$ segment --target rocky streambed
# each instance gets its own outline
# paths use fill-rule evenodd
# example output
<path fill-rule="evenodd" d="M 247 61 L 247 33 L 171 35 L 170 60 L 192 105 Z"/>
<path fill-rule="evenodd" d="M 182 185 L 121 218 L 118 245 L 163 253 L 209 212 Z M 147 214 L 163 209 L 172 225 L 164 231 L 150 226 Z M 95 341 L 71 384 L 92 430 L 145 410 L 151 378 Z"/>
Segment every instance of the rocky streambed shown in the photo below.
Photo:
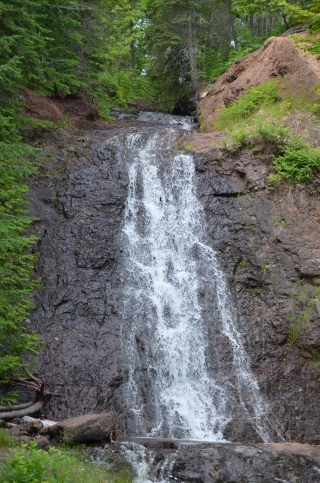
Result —
<path fill-rule="evenodd" d="M 115 467 L 130 461 L 133 467 L 135 476 L 134 481 L 141 483 L 150 482 L 174 482 L 211 483 L 268 483 L 272 482 L 291 483 L 297 482 L 312 483 L 319 481 L 320 473 L 320 448 L 314 445 L 291 443 L 284 443 L 260 444 L 254 445 L 193 442 L 188 441 L 150 440 L 137 439 L 129 442 L 120 442 L 101 448 L 96 447 L 91 450 L 93 460 L 100 464 L 106 464 Z"/>

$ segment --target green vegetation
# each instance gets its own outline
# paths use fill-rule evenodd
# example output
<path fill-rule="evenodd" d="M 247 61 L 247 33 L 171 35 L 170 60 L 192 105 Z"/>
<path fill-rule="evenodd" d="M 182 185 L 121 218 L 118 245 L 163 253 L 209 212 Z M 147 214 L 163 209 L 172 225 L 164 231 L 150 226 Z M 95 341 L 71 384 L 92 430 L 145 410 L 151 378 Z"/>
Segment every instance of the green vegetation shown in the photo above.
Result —
<path fill-rule="evenodd" d="M 315 93 L 313 100 L 302 95 L 299 99 L 288 98 L 281 100 L 281 86 L 275 79 L 249 89 L 238 99 L 233 103 L 221 110 L 221 120 L 214 125 L 219 130 L 226 129 L 227 135 L 225 146 L 230 152 L 235 153 L 244 148 L 248 148 L 257 153 L 262 152 L 269 154 L 272 160 L 274 172 L 269 175 L 269 181 L 274 182 L 284 181 L 292 184 L 306 182 L 311 178 L 312 174 L 320 169 L 320 147 L 311 147 L 308 142 L 311 137 L 307 128 L 312 129 L 312 124 L 319 122 L 315 113 L 318 103 L 318 93 Z M 300 123 L 306 126 L 303 134 L 306 139 L 293 134 L 294 127 Z"/>
<path fill-rule="evenodd" d="M 243 119 L 247 118 L 259 110 L 262 106 L 274 103 L 280 100 L 280 95 L 278 91 L 278 84 L 276 80 L 267 80 L 267 81 L 255 87 L 250 88 L 244 92 L 244 94 L 226 108 L 222 109 L 220 112 L 220 120 L 215 125 L 215 129 L 219 130 L 223 130 Z"/>
<path fill-rule="evenodd" d="M 242 257 L 240 261 L 237 263 L 236 268 L 239 269 L 243 268 L 248 263 L 248 259 L 246 257 Z"/>
<path fill-rule="evenodd" d="M 85 91 L 94 99 L 102 114 L 107 115 L 110 107 L 114 105 L 124 106 L 128 103 L 146 103 L 155 107 L 172 107 L 176 98 L 191 92 L 195 92 L 200 84 L 211 80 L 235 60 L 260 47 L 268 36 L 281 33 L 294 23 L 311 22 L 315 31 L 319 19 L 319 0 L 309 1 L 286 1 L 238 0 L 234 2 L 214 0 L 124 0 L 120 3 L 115 0 L 53 0 L 48 3 L 44 0 L 0 0 L 0 89 L 0 124 L 3 130 L 15 128 L 21 97 L 17 96 L 25 86 L 43 94 L 63 96 Z"/>
<path fill-rule="evenodd" d="M 313 171 L 319 171 L 320 167 L 320 148 L 312 148 L 300 138 L 291 134 L 283 125 L 277 125 L 264 121 L 262 117 L 257 117 L 253 123 L 241 127 L 229 133 L 229 137 L 226 142 L 225 146 L 229 151 L 234 153 L 247 146 L 255 152 L 263 152 L 271 154 L 273 166 L 275 172 L 269 175 L 270 182 L 279 182 L 283 180 L 293 184 L 308 181 L 311 177 Z"/>
<path fill-rule="evenodd" d="M 320 28 L 320 1 L 238 0 L 234 2 L 215 0 L 125 0 L 121 2 L 114 0 L 37 0 L 0 0 L 0 281 L 0 384 L 5 385 L 13 375 L 20 375 L 24 367 L 32 369 L 34 362 L 33 358 L 40 346 L 39 338 L 26 330 L 25 324 L 32 305 L 32 294 L 38 284 L 34 277 L 35 257 L 32 249 L 37 237 L 31 234 L 32 220 L 25 209 L 28 178 L 37 171 L 37 152 L 23 141 L 22 132 L 28 126 L 45 127 L 45 123 L 33 120 L 22 114 L 24 89 L 30 89 L 36 93 L 61 98 L 68 95 L 84 94 L 93 99 L 103 117 L 108 118 L 111 106 L 148 106 L 171 109 L 178 98 L 194 95 L 200 83 L 207 83 L 236 59 L 259 47 L 268 36 L 278 33 L 299 22 L 312 23 L 313 32 Z M 302 134 L 295 132 L 291 119 L 301 126 L 306 125 L 311 133 L 314 121 L 320 113 L 319 86 L 314 93 L 314 103 L 305 98 L 300 106 L 297 99 L 281 99 L 281 87 L 273 80 L 244 93 L 242 97 L 223 111 L 218 127 L 229 131 L 228 150 L 235 152 L 244 147 L 269 153 L 275 170 L 270 176 L 270 181 L 305 182 L 319 169 L 320 157 L 319 148 L 311 143 L 305 127 Z M 304 41 L 305 48 L 317 55 L 320 50 L 318 39 Z M 67 128 L 67 119 L 62 124 Z"/>
<path fill-rule="evenodd" d="M 24 320 L 28 317 L 31 306 L 31 300 L 30 296 L 38 284 L 33 275 L 33 271 L 36 259 L 31 249 L 37 238 L 33 235 L 26 235 L 26 230 L 33 220 L 27 213 L 25 208 L 26 202 L 25 194 L 28 188 L 24 180 L 36 171 L 36 153 L 34 149 L 22 143 L 5 144 L 3 141 L 0 145 L 0 382 L 5 383 L 9 380 L 10 376 L 19 374 L 24 365 L 32 367 L 32 357 L 39 348 L 39 339 L 37 335 L 26 331 L 23 325 Z"/>
<path fill-rule="evenodd" d="M 280 155 L 273 157 L 273 166 L 276 173 L 269 175 L 269 180 L 278 182 L 279 181 L 284 180 L 290 183 L 294 183 L 305 182 L 309 180 L 313 169 L 320 170 L 320 148 L 312 148 L 305 143 L 300 137 L 290 137 L 286 144 L 280 146 Z"/>
<path fill-rule="evenodd" d="M 9 433 L 6 429 L 2 428 L 0 428 L 0 447 L 1 449 L 6 448 L 14 448 L 16 445 L 17 447 L 17 440 L 9 435 Z"/>
<path fill-rule="evenodd" d="M 289 327 L 288 342 L 291 347 L 297 342 L 299 334 L 304 325 L 308 322 L 312 313 L 314 306 L 320 299 L 320 287 L 318 286 L 314 287 L 310 292 L 304 285 L 300 283 L 298 286 L 297 293 L 295 296 L 295 301 L 292 308 L 293 315 L 289 319 L 290 323 Z"/>
<path fill-rule="evenodd" d="M 320 59 L 320 42 L 319 38 L 303 35 L 305 36 L 297 35 L 292 35 L 291 37 L 293 40 L 295 45 L 301 50 L 316 57 L 319 61 Z"/>
<path fill-rule="evenodd" d="M 315 351 L 311 359 L 312 361 L 316 363 L 320 363 L 320 350 L 316 350 L 318 351 Z"/>
<path fill-rule="evenodd" d="M 62 450 L 51 447 L 46 451 L 40 449 L 36 449 L 36 443 L 31 443 L 28 445 L 24 444 L 13 451 L 0 468 L 0 479 L 2 483 L 83 483 L 104 483 L 107 481 L 111 483 L 130 483 L 132 480 L 131 472 L 126 468 L 121 472 L 115 475 L 105 469 L 101 466 L 95 465 L 87 461 L 83 454 L 75 450 Z"/>

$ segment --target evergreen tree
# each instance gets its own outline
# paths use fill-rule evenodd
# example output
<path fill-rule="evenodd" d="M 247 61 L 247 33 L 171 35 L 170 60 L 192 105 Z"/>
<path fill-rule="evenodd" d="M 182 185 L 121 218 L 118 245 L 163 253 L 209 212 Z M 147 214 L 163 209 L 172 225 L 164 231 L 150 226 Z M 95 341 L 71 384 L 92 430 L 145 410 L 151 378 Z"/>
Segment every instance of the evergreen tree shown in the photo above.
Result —
<path fill-rule="evenodd" d="M 29 356 L 35 352 L 39 345 L 39 338 L 34 334 L 27 332 L 23 324 L 29 313 L 31 302 L 30 296 L 37 285 L 32 274 L 36 256 L 29 251 L 35 241 L 35 237 L 23 235 L 25 231 L 33 220 L 28 216 L 24 207 L 26 202 L 25 197 L 27 187 L 24 181 L 26 177 L 35 171 L 35 166 L 27 159 L 34 153 L 34 149 L 20 143 L 8 144 L 1 142 L 0 147 L 0 382 L 7 382 L 10 376 L 19 373 L 23 364 L 29 365 L 30 361 Z"/>
<path fill-rule="evenodd" d="M 224 0 L 150 0 L 147 4 L 147 16 L 149 20 L 149 30 L 148 34 L 150 55 L 154 58 L 154 72 L 158 75 L 171 77 L 171 87 L 175 90 L 196 92 L 199 86 L 199 82 L 204 82 L 217 60 L 217 56 L 227 59 L 231 46 L 237 46 L 237 39 L 233 17 L 231 11 L 231 2 Z"/>

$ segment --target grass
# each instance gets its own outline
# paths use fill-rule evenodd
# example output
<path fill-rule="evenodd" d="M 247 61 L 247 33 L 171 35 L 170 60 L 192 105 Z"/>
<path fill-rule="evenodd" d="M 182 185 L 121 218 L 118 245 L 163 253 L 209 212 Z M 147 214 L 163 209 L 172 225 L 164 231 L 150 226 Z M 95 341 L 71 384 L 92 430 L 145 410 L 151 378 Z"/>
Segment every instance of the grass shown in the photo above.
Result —
<path fill-rule="evenodd" d="M 36 443 L 25 444 L 10 450 L 10 453 L 0 467 L 0 481 L 4 483 L 38 483 L 42 482 L 49 483 L 128 483 L 132 482 L 132 475 L 130 470 L 126 467 L 116 473 L 88 461 L 88 456 L 85 452 L 75 448 L 56 448 L 50 447 L 48 451 L 36 448 Z M 0 444 L 4 444 L 6 448 L 11 447 L 7 435 L 0 432 Z"/>
<path fill-rule="evenodd" d="M 4 428 L 0 428 L 0 449 L 12 448 L 16 446 L 17 445 L 17 441 L 15 438 L 11 437 L 8 431 Z"/>
<path fill-rule="evenodd" d="M 317 37 L 313 37 L 307 34 L 302 36 L 302 35 L 295 34 L 289 36 L 293 41 L 296 46 L 297 47 L 301 50 L 302 50 L 308 54 L 315 56 L 317 60 L 320 60 L 320 39 Z M 317 32 L 319 31 L 319 21 L 318 23 L 318 27 L 314 30 Z"/>
<path fill-rule="evenodd" d="M 245 91 L 244 94 L 226 108 L 220 110 L 220 120 L 215 125 L 215 129 L 219 131 L 223 130 L 248 117 L 259 110 L 262 106 L 277 102 L 280 98 L 280 95 L 278 91 L 278 84 L 276 80 L 271 79 L 255 87 L 252 87 Z"/>

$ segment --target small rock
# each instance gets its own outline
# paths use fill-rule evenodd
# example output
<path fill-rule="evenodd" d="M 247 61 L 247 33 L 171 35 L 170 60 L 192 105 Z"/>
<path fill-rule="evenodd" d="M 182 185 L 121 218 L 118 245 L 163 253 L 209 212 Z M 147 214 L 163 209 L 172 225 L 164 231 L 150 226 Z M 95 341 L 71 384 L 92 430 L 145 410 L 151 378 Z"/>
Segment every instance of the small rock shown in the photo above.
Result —
<path fill-rule="evenodd" d="M 20 435 L 20 431 L 19 427 L 15 426 L 12 426 L 9 430 L 10 436 L 15 437 L 19 436 Z"/>
<path fill-rule="evenodd" d="M 17 438 L 19 442 L 24 443 L 28 443 L 33 440 L 32 439 L 32 438 L 29 437 L 25 435 L 20 435 L 22 436 L 18 436 Z"/>
<path fill-rule="evenodd" d="M 36 441 L 37 449 L 46 449 L 50 446 L 50 442 L 48 438 L 43 436 L 39 436 L 41 437 L 37 437 Z"/>
<path fill-rule="evenodd" d="M 43 429 L 43 425 L 41 421 L 39 419 L 38 421 L 34 421 L 29 423 L 27 423 L 26 428 L 27 433 L 33 436 L 39 434 L 42 429 Z"/>

